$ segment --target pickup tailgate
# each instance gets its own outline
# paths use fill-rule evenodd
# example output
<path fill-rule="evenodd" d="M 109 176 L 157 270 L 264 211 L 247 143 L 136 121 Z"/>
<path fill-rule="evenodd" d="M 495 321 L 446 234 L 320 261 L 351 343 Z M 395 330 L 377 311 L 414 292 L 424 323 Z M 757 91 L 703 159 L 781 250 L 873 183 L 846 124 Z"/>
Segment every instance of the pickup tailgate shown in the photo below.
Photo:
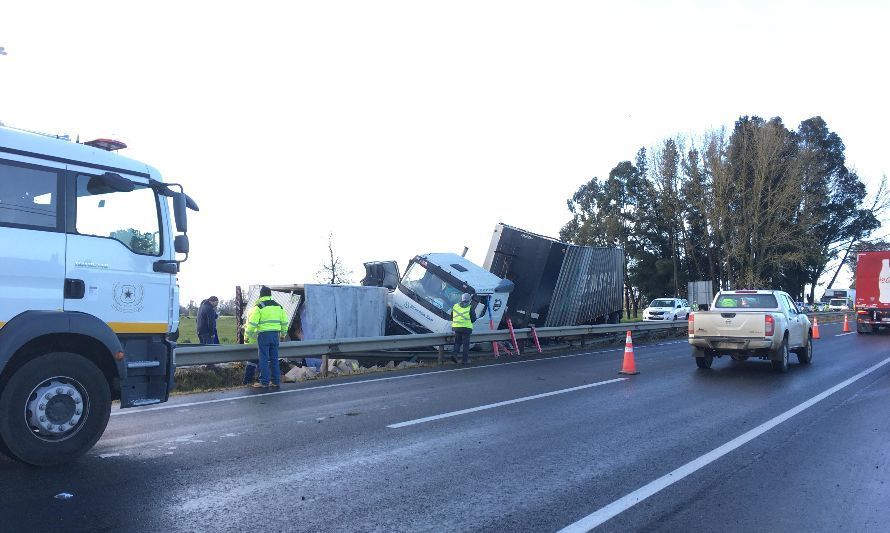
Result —
<path fill-rule="evenodd" d="M 749 338 L 765 338 L 765 312 L 740 311 L 728 310 L 726 311 L 718 311 L 696 312 L 694 316 L 694 337 Z"/>

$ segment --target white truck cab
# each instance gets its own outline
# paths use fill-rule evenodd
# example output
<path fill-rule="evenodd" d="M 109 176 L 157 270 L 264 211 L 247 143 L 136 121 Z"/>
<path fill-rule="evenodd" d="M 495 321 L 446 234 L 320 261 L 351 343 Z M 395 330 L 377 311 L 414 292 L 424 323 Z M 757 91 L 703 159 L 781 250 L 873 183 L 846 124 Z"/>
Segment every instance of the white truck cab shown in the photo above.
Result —
<path fill-rule="evenodd" d="M 178 328 L 179 295 L 176 275 L 179 269 L 178 253 L 188 254 L 186 210 L 198 208 L 176 184 L 165 184 L 155 168 L 113 153 L 126 145 L 105 139 L 82 144 L 57 137 L 0 127 L 0 451 L 24 462 L 38 466 L 63 463 L 88 451 L 101 436 L 109 419 L 112 400 L 120 399 L 121 409 L 166 401 L 173 385 L 175 344 L 166 337 Z"/>
<path fill-rule="evenodd" d="M 513 288 L 512 282 L 504 280 L 457 254 L 451 253 L 429 253 L 413 258 L 390 298 L 391 320 L 409 333 L 447 333 L 451 331 L 451 310 L 465 292 L 472 294 L 477 318 L 473 329 L 490 329 L 490 319 L 496 329 L 503 318 L 510 292 Z"/>
<path fill-rule="evenodd" d="M 687 320 L 691 309 L 686 299 L 672 298 L 659 298 L 652 301 L 649 305 L 643 312 L 643 321 L 664 321 Z"/>

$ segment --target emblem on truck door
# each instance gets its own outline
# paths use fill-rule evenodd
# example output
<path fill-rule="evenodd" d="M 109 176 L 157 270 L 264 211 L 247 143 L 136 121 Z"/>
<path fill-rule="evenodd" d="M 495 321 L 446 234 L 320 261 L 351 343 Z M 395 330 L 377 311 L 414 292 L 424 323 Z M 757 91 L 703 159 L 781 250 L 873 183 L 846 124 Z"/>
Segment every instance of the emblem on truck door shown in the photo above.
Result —
<path fill-rule="evenodd" d="M 133 313 L 142 311 L 144 306 L 142 305 L 144 294 L 144 286 L 125 283 L 118 283 L 114 285 L 113 292 L 114 303 L 113 308 L 118 311 L 124 313 Z"/>

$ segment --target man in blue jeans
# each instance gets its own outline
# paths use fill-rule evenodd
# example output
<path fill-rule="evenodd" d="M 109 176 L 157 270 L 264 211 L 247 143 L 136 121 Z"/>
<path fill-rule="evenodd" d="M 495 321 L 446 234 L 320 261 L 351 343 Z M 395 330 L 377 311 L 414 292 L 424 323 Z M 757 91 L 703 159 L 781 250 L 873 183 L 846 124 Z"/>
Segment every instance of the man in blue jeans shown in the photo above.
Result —
<path fill-rule="evenodd" d="M 253 384 L 254 388 L 266 389 L 270 386 L 275 389 L 280 387 L 281 376 L 279 364 L 279 338 L 284 338 L 288 328 L 287 314 L 281 306 L 271 298 L 271 290 L 264 285 L 260 291 L 260 297 L 249 315 L 248 322 L 245 330 L 248 344 L 255 338 L 258 347 L 259 357 L 259 369 L 260 377 L 258 383 Z"/>

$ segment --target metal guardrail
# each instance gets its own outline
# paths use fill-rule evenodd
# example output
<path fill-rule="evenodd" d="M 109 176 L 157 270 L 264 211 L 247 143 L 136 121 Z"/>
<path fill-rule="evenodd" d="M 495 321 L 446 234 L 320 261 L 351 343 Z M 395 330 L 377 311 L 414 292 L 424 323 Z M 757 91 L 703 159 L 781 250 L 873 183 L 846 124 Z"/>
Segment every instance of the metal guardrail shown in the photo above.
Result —
<path fill-rule="evenodd" d="M 413 348 L 438 347 L 441 356 L 443 346 L 453 343 L 453 334 L 422 334 L 356 338 L 282 342 L 279 348 L 279 357 L 285 358 L 318 357 L 324 359 L 349 354 L 354 358 L 371 357 L 380 358 L 381 354 L 360 353 L 367 352 Z M 253 344 L 239 345 L 219 345 L 179 347 L 176 351 L 176 363 L 178 367 L 239 362 L 255 360 L 257 356 L 257 347 Z M 683 329 L 688 327 L 686 320 L 667 323 L 661 322 L 632 322 L 617 324 L 582 326 L 548 327 L 536 328 L 538 339 L 582 337 L 614 333 Z M 509 330 L 473 332 L 473 343 L 488 343 L 494 341 L 506 341 L 511 339 Z M 533 339 L 532 330 L 528 328 L 514 330 L 517 341 Z M 813 313 L 807 315 L 821 318 L 843 317 L 843 312 L 829 313 Z"/>
<path fill-rule="evenodd" d="M 453 334 L 422 334 L 323 340 L 281 342 L 279 349 L 279 357 L 284 358 L 335 356 L 343 354 L 356 354 L 360 352 L 441 346 L 453 343 Z M 176 366 L 186 366 L 227 363 L 256 360 L 257 349 L 254 344 L 244 345 L 231 345 L 193 346 L 176 348 Z M 552 338 L 577 337 L 632 331 L 640 331 L 684 329 L 688 326 L 686 320 L 668 323 L 652 322 L 635 322 L 619 324 L 536 328 L 538 339 Z M 506 341 L 511 339 L 509 330 L 474 332 L 472 339 L 474 343 L 486 343 L 494 341 Z M 517 341 L 533 338 L 531 328 L 514 329 Z M 361 354 L 367 358 L 372 355 Z M 381 357 L 378 353 L 372 357 Z"/>

